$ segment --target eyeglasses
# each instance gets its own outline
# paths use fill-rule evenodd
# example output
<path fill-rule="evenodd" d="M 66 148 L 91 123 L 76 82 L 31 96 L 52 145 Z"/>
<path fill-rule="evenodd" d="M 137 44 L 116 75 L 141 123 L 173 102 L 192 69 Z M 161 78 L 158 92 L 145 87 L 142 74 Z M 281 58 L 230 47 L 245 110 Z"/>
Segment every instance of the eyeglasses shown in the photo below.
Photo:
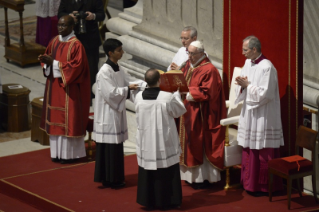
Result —
<path fill-rule="evenodd" d="M 188 52 L 186 53 L 190 56 L 193 56 L 202 52 Z"/>
<path fill-rule="evenodd" d="M 191 38 L 180 37 L 179 40 L 185 40 L 186 41 L 190 39 Z"/>

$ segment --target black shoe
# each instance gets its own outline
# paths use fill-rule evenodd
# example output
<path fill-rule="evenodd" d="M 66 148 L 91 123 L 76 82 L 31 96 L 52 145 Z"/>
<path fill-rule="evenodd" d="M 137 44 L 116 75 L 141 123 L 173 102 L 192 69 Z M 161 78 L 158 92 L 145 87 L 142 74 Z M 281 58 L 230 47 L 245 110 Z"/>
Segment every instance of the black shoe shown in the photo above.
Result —
<path fill-rule="evenodd" d="M 60 162 L 62 164 L 68 164 L 73 163 L 77 161 L 77 159 L 61 159 Z"/>
<path fill-rule="evenodd" d="M 125 186 L 127 184 L 124 182 L 121 182 L 117 183 L 111 183 L 111 188 L 114 189 L 121 188 Z"/>
<path fill-rule="evenodd" d="M 103 187 L 107 188 L 111 187 L 111 183 L 105 180 L 102 180 L 102 183 Z"/>
<path fill-rule="evenodd" d="M 164 207 L 160 207 L 159 210 L 162 211 L 166 211 L 172 209 L 168 206 L 162 206 Z"/>
<path fill-rule="evenodd" d="M 207 189 L 210 185 L 210 183 L 209 182 L 205 180 L 203 183 L 192 183 L 191 185 L 195 190 L 202 189 Z"/>
<path fill-rule="evenodd" d="M 258 191 L 254 192 L 248 191 L 246 189 L 247 194 L 248 194 L 255 197 L 268 196 L 269 196 L 268 192 L 264 192 Z"/>
<path fill-rule="evenodd" d="M 170 209 L 180 209 L 181 207 L 181 205 L 172 205 L 171 204 Z"/>
<path fill-rule="evenodd" d="M 60 159 L 58 158 L 51 158 L 51 161 L 56 163 L 60 162 Z"/>

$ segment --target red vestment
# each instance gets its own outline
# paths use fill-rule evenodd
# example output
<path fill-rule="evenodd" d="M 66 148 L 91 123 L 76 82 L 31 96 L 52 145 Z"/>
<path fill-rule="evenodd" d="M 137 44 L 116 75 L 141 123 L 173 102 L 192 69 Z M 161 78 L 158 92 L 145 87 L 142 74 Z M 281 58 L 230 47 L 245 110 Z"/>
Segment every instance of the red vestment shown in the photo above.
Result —
<path fill-rule="evenodd" d="M 203 164 L 203 158 L 204 150 L 207 160 L 218 169 L 223 169 L 224 165 L 224 153 L 225 127 L 220 125 L 220 120 L 226 117 L 226 110 L 225 99 L 222 87 L 222 81 L 219 72 L 209 60 L 206 56 L 195 68 L 191 67 L 189 59 L 182 70 L 189 88 L 189 92 L 195 101 L 189 101 L 184 98 L 184 104 L 187 110 L 187 111 L 184 115 L 180 117 L 179 124 L 179 133 L 182 151 L 180 165 L 183 165 L 187 167 L 193 167 Z"/>
<path fill-rule="evenodd" d="M 48 45 L 45 54 L 51 55 L 53 59 L 59 61 L 59 67 L 62 77 L 60 78 L 54 78 L 51 70 L 50 74 L 47 78 L 46 82 L 41 121 L 40 128 L 44 130 L 50 135 L 58 135 L 70 137 L 82 137 L 86 135 L 86 129 L 88 118 L 90 103 L 90 94 L 91 90 L 90 85 L 90 76 L 88 62 L 84 48 L 80 41 L 75 37 L 71 38 L 65 42 L 59 41 L 59 36 L 56 36 Z"/>

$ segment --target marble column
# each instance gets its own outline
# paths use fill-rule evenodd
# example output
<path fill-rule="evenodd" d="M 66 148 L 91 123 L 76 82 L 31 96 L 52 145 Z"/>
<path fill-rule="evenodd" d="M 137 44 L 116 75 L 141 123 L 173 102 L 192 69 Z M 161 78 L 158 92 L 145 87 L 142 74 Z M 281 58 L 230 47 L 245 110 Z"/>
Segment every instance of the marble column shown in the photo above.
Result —
<path fill-rule="evenodd" d="M 222 20 L 223 2 L 216 0 L 139 0 L 134 7 L 127 9 L 116 18 L 112 18 L 106 23 L 108 28 L 112 32 L 106 34 L 106 38 L 115 37 L 123 42 L 123 47 L 126 52 L 132 56 L 129 59 L 123 60 L 120 63 L 129 73 L 139 78 L 143 78 L 145 71 L 151 67 L 162 70 L 166 70 L 175 54 L 182 45 L 179 39 L 181 31 L 185 26 L 194 26 L 198 31 L 198 40 L 204 41 L 205 49 L 215 66 L 220 70 L 222 69 L 222 35 L 223 31 Z"/>
<path fill-rule="evenodd" d="M 304 30 L 303 53 L 303 99 L 304 107 L 308 108 L 317 113 L 312 115 L 312 128 L 318 132 L 318 116 L 319 94 L 319 77 L 318 73 L 319 65 L 318 55 L 319 43 L 319 15 L 317 12 L 319 9 L 319 5 L 317 0 L 308 0 L 304 2 Z M 312 184 L 311 177 L 304 177 L 304 189 L 312 192 Z M 319 192 L 319 167 L 316 167 L 316 173 L 317 177 L 316 181 L 317 191 L 317 195 Z M 304 157 L 311 160 L 311 155 L 308 150 L 304 149 Z M 316 159 L 317 165 L 319 160 L 318 147 L 318 142 L 317 140 L 316 151 Z"/>

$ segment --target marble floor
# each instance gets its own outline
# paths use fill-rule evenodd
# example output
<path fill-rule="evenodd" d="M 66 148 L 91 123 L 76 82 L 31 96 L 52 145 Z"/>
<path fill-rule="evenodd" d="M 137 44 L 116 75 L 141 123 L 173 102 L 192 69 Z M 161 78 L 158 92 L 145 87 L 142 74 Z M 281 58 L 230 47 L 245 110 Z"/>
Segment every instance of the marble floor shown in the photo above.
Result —
<path fill-rule="evenodd" d="M 43 96 L 44 92 L 45 81 L 40 64 L 28 65 L 23 68 L 16 64 L 11 62 L 7 62 L 5 58 L 3 57 L 5 52 L 4 46 L 0 45 L 0 72 L 2 84 L 16 83 L 24 86 L 30 89 L 29 98 L 31 102 L 35 98 Z M 50 146 L 44 146 L 36 142 L 30 141 L 30 131 L 18 133 L 9 133 L 0 131 L 0 157 L 47 148 Z M 125 154 L 131 154 L 135 153 L 135 132 L 136 128 L 135 119 L 135 113 L 127 111 L 129 130 L 129 139 L 124 144 L 124 150 Z M 24 19 L 35 15 L 35 4 L 27 4 L 23 13 Z M 18 13 L 9 9 L 8 12 L 9 21 L 13 21 L 19 19 Z M 108 9 L 112 17 L 116 17 L 121 11 L 108 6 Z M 1 12 L 0 19 L 0 25 L 4 23 L 4 13 Z M 105 62 L 105 57 L 100 58 L 99 67 Z M 4 36 L 0 35 L 0 39 L 4 41 Z M 93 111 L 92 106 L 89 110 Z"/>

